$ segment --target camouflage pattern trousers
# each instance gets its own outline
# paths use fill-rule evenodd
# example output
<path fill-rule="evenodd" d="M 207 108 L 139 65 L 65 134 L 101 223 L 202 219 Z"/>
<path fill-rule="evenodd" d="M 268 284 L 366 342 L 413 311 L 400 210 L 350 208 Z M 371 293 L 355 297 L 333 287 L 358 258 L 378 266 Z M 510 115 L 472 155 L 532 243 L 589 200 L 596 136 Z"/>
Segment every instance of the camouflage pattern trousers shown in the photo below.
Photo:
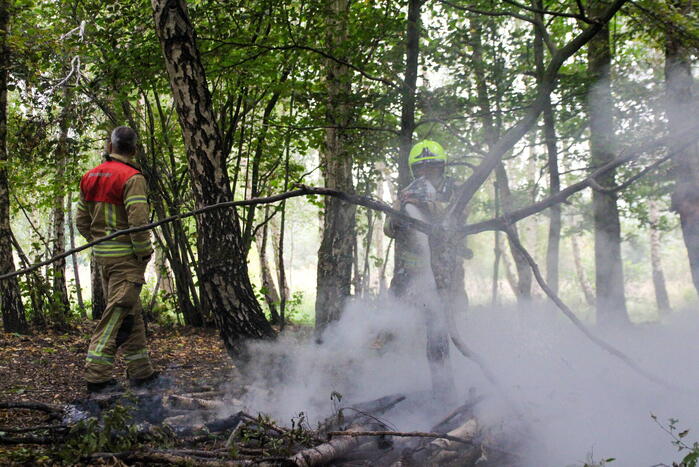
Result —
<path fill-rule="evenodd" d="M 146 346 L 145 328 L 140 297 L 140 292 L 145 280 L 144 276 L 146 263 L 138 260 L 134 255 L 125 257 L 102 258 L 98 260 L 107 306 L 100 320 L 94 329 L 87 354 L 84 378 L 89 382 L 94 383 L 106 382 L 112 378 L 112 371 L 117 350 L 121 349 L 127 364 L 127 376 L 132 379 L 141 379 L 151 376 L 153 369 Z"/>

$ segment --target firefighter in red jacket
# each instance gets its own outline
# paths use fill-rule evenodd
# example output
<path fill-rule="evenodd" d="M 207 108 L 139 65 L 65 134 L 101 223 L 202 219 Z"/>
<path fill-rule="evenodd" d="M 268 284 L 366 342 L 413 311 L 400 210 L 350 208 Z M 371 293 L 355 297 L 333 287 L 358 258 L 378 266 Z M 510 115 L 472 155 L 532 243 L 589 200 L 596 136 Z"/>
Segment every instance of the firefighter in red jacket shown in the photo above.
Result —
<path fill-rule="evenodd" d="M 139 294 L 145 281 L 145 268 L 153 252 L 151 244 L 149 230 L 121 236 L 95 245 L 94 253 L 100 269 L 107 305 L 105 310 L 93 333 L 87 354 L 85 376 L 88 392 L 99 392 L 118 387 L 116 380 L 112 378 L 112 370 L 117 349 L 121 349 L 127 364 L 127 374 L 133 386 L 142 386 L 155 380 L 158 374 L 153 369 L 146 346 L 145 328 Z M 133 158 L 136 152 L 136 133 L 129 127 L 122 126 L 114 129 L 107 147 L 108 154 L 104 163 L 89 171 L 82 177 L 76 221 L 78 230 L 89 242 L 117 231 L 148 224 L 147 182 Z"/>

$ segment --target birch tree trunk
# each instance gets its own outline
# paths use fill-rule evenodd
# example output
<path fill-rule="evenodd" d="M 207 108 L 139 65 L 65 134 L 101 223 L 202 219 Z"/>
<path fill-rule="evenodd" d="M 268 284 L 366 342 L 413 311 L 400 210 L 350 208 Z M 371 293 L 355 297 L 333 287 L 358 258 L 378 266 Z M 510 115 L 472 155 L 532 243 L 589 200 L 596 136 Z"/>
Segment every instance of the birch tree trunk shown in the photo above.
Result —
<path fill-rule="evenodd" d="M 80 314 L 82 318 L 87 318 L 82 292 L 82 288 L 78 262 L 76 253 L 71 254 L 71 260 L 73 267 L 77 301 Z M 71 250 L 75 249 L 76 246 L 75 241 L 75 228 L 73 224 L 72 205 L 72 200 L 70 195 L 67 196 L 66 211 L 68 217 L 67 221 L 69 229 L 69 241 Z"/>
<path fill-rule="evenodd" d="M 9 25 L 10 11 L 10 3 L 6 0 L 0 0 L 0 151 L 0 274 L 7 274 L 15 271 L 11 240 L 10 217 L 10 193 L 6 165 L 8 159 L 7 146 L 7 90 L 8 72 L 7 68 L 9 52 L 7 45 L 7 33 Z M 3 323 L 4 332 L 28 333 L 28 328 L 24 308 L 21 298 L 17 277 L 0 281 L 0 305 L 2 309 Z"/>
<path fill-rule="evenodd" d="M 693 52 L 682 41 L 682 35 L 676 29 L 668 28 L 666 33 L 665 56 L 666 112 L 670 139 L 673 143 L 670 148 L 675 168 L 675 188 L 673 194 L 673 209 L 679 214 L 693 282 L 695 289 L 699 294 L 699 149 L 695 143 L 686 147 L 681 135 L 687 131 L 688 126 L 696 123 L 697 119 L 696 105 L 692 93 L 693 80 L 691 59 Z M 679 14 L 686 15 L 691 11 L 692 4 L 691 0 L 673 0 L 668 2 Z"/>
<path fill-rule="evenodd" d="M 188 156 L 188 164 L 196 208 L 233 199 L 220 133 L 214 115 L 206 77 L 197 46 L 194 29 L 184 0 L 152 0 L 156 32 L 160 41 Z M 239 224 L 234 216 L 227 210 L 213 210 L 197 217 L 197 245 L 199 262 L 201 302 L 210 308 L 227 350 L 232 355 L 243 355 L 245 350 L 244 338 L 270 338 L 275 335 L 255 297 L 249 278 Z"/>
<path fill-rule="evenodd" d="M 318 340 L 327 325 L 339 319 L 346 301 L 350 297 L 352 276 L 355 235 L 355 206 L 332 197 L 324 199 L 325 206 L 321 244 L 318 253 L 317 276 L 317 291 L 315 307 L 316 322 L 315 327 Z M 325 143 L 321 155 L 321 163 L 323 167 L 324 183 L 326 187 L 350 193 L 354 192 L 352 176 L 352 157 L 348 150 L 350 133 L 344 129 L 351 123 L 353 110 L 350 104 L 351 82 L 352 73 L 348 67 L 333 60 L 327 60 L 325 85 L 327 94 Z M 326 44 L 331 55 L 343 57 L 342 46 L 348 36 L 349 0 L 325 0 L 326 28 Z"/>
<path fill-rule="evenodd" d="M 597 323 L 603 326 L 625 324 L 629 323 L 625 301 L 623 271 L 621 252 L 621 232 L 616 193 L 603 192 L 594 190 L 593 195 L 594 230 L 595 234 L 596 302 Z M 588 112 L 590 124 L 590 139 L 591 167 L 598 167 L 614 159 L 614 104 L 611 92 L 611 56 L 609 27 L 607 23 L 588 43 L 588 69 L 592 85 L 588 97 Z M 600 15 L 606 6 L 605 2 L 589 0 L 588 15 L 593 18 Z M 615 186 L 615 171 L 611 171 L 596 181 L 603 186 Z"/>

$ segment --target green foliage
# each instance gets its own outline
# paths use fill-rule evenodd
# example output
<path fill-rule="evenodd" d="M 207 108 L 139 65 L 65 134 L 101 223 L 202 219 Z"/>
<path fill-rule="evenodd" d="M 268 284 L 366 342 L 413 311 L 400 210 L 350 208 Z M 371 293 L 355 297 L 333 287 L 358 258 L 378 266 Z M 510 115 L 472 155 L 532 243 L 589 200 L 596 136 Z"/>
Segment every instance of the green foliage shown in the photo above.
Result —
<path fill-rule="evenodd" d="M 138 445 L 138 427 L 132 423 L 132 410 L 127 406 L 117 404 L 102 413 L 99 419 L 91 417 L 77 423 L 71 429 L 67 441 L 59 448 L 57 453 L 60 458 L 69 463 L 75 463 L 95 452 L 118 452 L 132 449 Z"/>
<path fill-rule="evenodd" d="M 304 306 L 304 299 L 305 295 L 303 291 L 294 291 L 291 297 L 287 300 L 285 312 L 288 321 L 296 323 L 312 324 L 314 317 L 313 312 Z"/>
<path fill-rule="evenodd" d="M 308 425 L 305 413 L 301 412 L 296 416 L 291 418 L 291 429 L 278 430 L 276 422 L 264 414 L 258 414 L 256 421 L 248 421 L 239 429 L 238 434 L 239 439 L 246 445 L 252 443 L 269 450 L 272 455 L 279 456 L 287 456 L 291 455 L 300 447 L 314 445 L 314 433 Z"/>
<path fill-rule="evenodd" d="M 651 414 L 650 417 L 662 430 L 670 436 L 672 445 L 676 447 L 678 451 L 686 453 L 679 464 L 673 463 L 673 467 L 696 467 L 699 463 L 699 442 L 690 442 L 685 439 L 689 434 L 690 430 L 688 429 L 681 430 L 678 426 L 679 420 L 675 418 L 669 418 L 666 424 L 661 423 L 655 414 Z"/>

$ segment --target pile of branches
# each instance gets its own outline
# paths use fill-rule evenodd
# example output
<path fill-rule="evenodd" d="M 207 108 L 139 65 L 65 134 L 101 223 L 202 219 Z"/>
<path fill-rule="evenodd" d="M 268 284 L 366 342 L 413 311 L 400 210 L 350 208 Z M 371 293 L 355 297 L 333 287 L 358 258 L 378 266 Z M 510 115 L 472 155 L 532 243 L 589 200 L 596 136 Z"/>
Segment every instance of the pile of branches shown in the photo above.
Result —
<path fill-rule="evenodd" d="M 39 410 L 48 416 L 41 425 L 22 428 L 0 428 L 0 445 L 46 445 L 48 450 L 42 453 L 62 462 L 101 465 L 175 465 L 230 466 L 255 465 L 282 466 L 360 465 L 387 466 L 424 465 L 493 466 L 516 465 L 517 457 L 504 442 L 504 436 L 482 426 L 473 414 L 473 408 L 482 399 L 474 396 L 426 432 L 401 432 L 394 429 L 382 417 L 406 400 L 406 395 L 391 395 L 372 401 L 341 408 L 315 428 L 311 427 L 302 412 L 291 421 L 291 426 L 283 426 L 263 414 L 254 415 L 242 409 L 241 402 L 212 387 L 197 392 L 181 394 L 123 393 L 84 400 L 62 407 L 30 402 L 0 404 L 0 409 Z"/>

